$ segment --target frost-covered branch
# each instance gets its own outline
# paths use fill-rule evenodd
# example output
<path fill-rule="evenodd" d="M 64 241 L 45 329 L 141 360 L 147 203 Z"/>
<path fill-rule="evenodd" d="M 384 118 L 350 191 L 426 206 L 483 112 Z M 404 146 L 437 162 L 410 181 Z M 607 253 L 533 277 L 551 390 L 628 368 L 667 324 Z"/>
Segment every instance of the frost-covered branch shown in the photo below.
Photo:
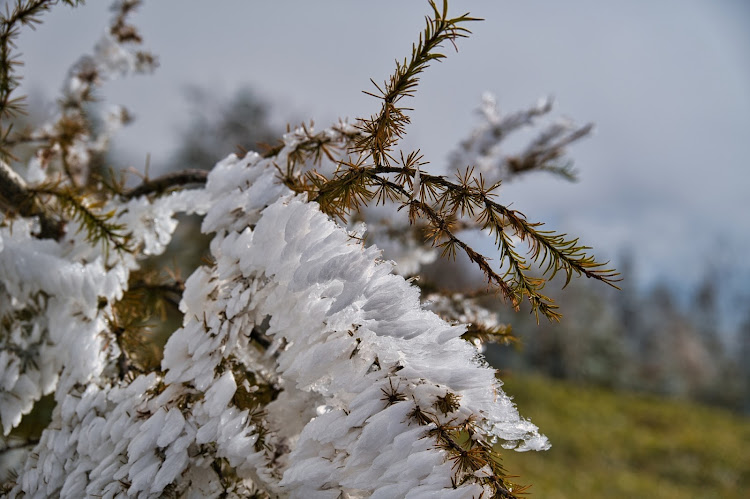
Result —
<path fill-rule="evenodd" d="M 22 177 L 15 172 L 4 162 L 0 160 L 0 205 L 6 213 L 16 213 L 26 217 L 37 217 L 40 224 L 39 237 L 57 239 L 62 235 L 62 227 L 60 222 L 54 219 L 34 197 Z"/>
<path fill-rule="evenodd" d="M 2 121 L 24 112 L 24 97 L 13 97 L 13 93 L 20 84 L 20 76 L 15 74 L 15 69 L 22 64 L 17 54 L 13 54 L 16 39 L 20 34 L 21 26 L 33 27 L 41 22 L 40 16 L 58 2 L 57 0 L 17 0 L 13 2 L 7 2 L 5 6 L 5 13 L 0 16 L 0 139 L 6 139 L 12 128 L 2 126 Z M 6 160 L 12 157 L 12 153 L 0 142 L 0 159 Z M 79 1 L 69 0 L 63 2 L 72 6 L 76 5 Z"/>
<path fill-rule="evenodd" d="M 188 478 L 207 493 L 221 486 L 237 493 L 252 486 L 301 498 L 315 490 L 381 491 L 401 495 L 410 490 L 437 491 L 461 482 L 464 495 L 510 487 L 495 466 L 497 458 L 487 446 L 478 454 L 487 474 L 477 478 L 471 468 L 454 467 L 450 455 L 463 452 L 455 421 L 463 421 L 478 437 L 486 432 L 528 448 L 544 448 L 546 441 L 508 405 L 496 404 L 501 393 L 491 370 L 476 362 L 474 348 L 459 337 L 465 332 L 420 309 L 418 291 L 379 262 L 376 248 L 364 249 L 358 241 L 276 181 L 274 162 L 250 153 L 243 161 L 231 156 L 212 170 L 200 205 L 209 206 L 203 230 L 217 233 L 211 247 L 216 264 L 199 269 L 187 282 L 182 307 L 188 322 L 171 337 L 164 351 L 163 374 L 140 375 L 123 387 L 95 388 L 60 396 L 51 429 L 45 431 L 35 451 L 38 461 L 28 461 L 15 490 L 84 494 L 94 490 L 163 493 L 170 484 L 179 491 Z M 86 449 L 78 447 L 67 461 L 76 465 L 64 474 L 40 465 L 55 448 L 63 447 L 76 427 L 92 442 Z M 265 405 L 250 397 L 252 386 L 240 384 L 251 373 L 254 380 L 267 379 L 279 394 Z M 184 190 L 176 199 L 157 198 L 161 210 L 184 206 L 196 195 Z M 251 347 L 252 331 L 261 324 L 271 343 L 264 353 Z M 233 467 L 233 476 L 219 479 L 213 464 L 225 460 Z M 417 445 L 427 468 L 406 464 Z M 189 461 L 186 452 L 193 445 L 204 457 L 203 464 Z M 130 218 L 139 205 L 152 211 L 140 198 L 127 204 Z M 114 362 L 116 351 L 103 350 L 103 364 Z M 104 420 L 82 418 L 95 407 Z M 260 420 L 249 415 L 259 407 L 267 414 Z M 145 392 L 151 394 L 143 400 L 132 395 Z M 449 393 L 453 403 L 440 403 Z M 375 447 L 370 435 L 379 435 Z"/>
<path fill-rule="evenodd" d="M 512 134 L 522 129 L 534 126 L 538 119 L 547 115 L 553 110 L 553 102 L 550 98 L 541 99 L 534 107 L 504 116 L 500 111 L 495 98 L 492 94 L 486 93 L 482 96 L 482 104 L 479 110 L 482 120 L 450 155 L 449 164 L 451 168 L 457 170 L 462 169 L 467 165 L 474 165 L 477 170 L 491 181 L 510 180 L 515 176 L 533 171 L 546 171 L 558 174 L 570 180 L 576 179 L 569 161 L 560 161 L 564 156 L 566 146 L 588 135 L 594 127 L 590 124 L 579 127 L 569 120 L 559 120 L 546 126 L 530 144 L 519 154 L 509 154 L 503 150 L 503 142 Z"/>
<path fill-rule="evenodd" d="M 58 181 L 60 175 L 73 186 L 80 187 L 90 181 L 90 164 L 93 156 L 105 151 L 113 134 L 132 119 L 126 109 L 120 106 L 112 106 L 102 109 L 89 105 L 96 101 L 96 91 L 105 81 L 130 74 L 148 73 L 156 67 L 157 63 L 155 56 L 139 49 L 142 41 L 135 27 L 127 23 L 127 17 L 141 2 L 134 0 L 117 1 L 113 6 L 114 17 L 110 28 L 95 46 L 92 54 L 81 57 L 73 66 L 63 84 L 59 114 L 51 121 L 32 131 L 13 136 L 6 133 L 2 147 L 7 150 L 19 144 L 31 142 L 41 142 L 40 146 L 27 166 L 26 179 L 31 182 L 39 183 L 51 180 Z M 99 123 L 95 130 L 94 123 Z"/>
<path fill-rule="evenodd" d="M 68 75 L 59 119 L 25 137 L 44 138 L 23 179 L 2 163 L 0 195 L 4 202 L 0 225 L 0 423 L 6 437 L 45 394 L 54 394 L 53 419 L 2 492 L 10 497 L 166 496 L 331 498 L 348 497 L 515 497 L 523 491 L 504 470 L 499 449 L 542 450 L 550 445 L 533 424 L 523 419 L 480 354 L 482 342 L 510 340 L 510 329 L 465 296 L 429 296 L 433 312 L 420 304 L 420 289 L 396 273 L 375 245 L 365 246 L 365 225 L 351 225 L 367 202 L 394 205 L 445 254 L 463 251 L 514 304 L 525 295 L 540 312 L 554 317 L 553 307 L 539 292 L 544 280 L 528 276 L 526 259 L 514 250 L 517 240 L 529 241 L 530 259 L 547 266 L 549 273 L 586 274 L 611 283 L 617 275 L 594 261 L 577 240 L 543 231 L 494 199 L 497 183 L 485 184 L 484 176 L 465 166 L 454 179 L 427 172 L 420 152 L 400 153 L 394 149 L 409 119 L 398 101 L 412 94 L 426 65 L 443 57 L 437 48 L 467 35 L 468 14 L 453 18 L 431 1 L 433 13 L 412 52 L 380 90 L 381 110 L 368 119 L 317 129 L 311 124 L 288 130 L 277 146 L 266 152 L 227 156 L 209 171 L 187 170 L 148 180 L 132 189 L 92 181 L 90 154 L 104 150 L 111 131 L 128 119 L 123 108 L 113 109 L 111 126 L 98 135 L 84 122 L 84 105 L 104 78 L 153 68 L 154 58 L 137 50 L 141 38 L 127 19 L 139 1 L 115 1 L 113 23 L 91 56 L 82 58 Z M 210 257 L 183 282 L 143 270 L 146 260 L 166 251 L 181 213 L 201 215 L 203 232 L 211 237 Z M 564 147 L 584 132 L 549 127 L 521 157 L 540 166 L 558 160 Z M 166 308 L 177 303 L 184 316 L 159 355 L 150 356 L 146 341 L 151 321 L 163 322 Z M 478 227 L 493 233 L 505 270 L 497 270 L 458 233 Z M 543 108 L 501 121 L 488 134 L 508 133 L 547 111 Z M 51 240 L 37 237 L 47 211 L 65 222 L 67 229 Z M 484 136 L 465 150 L 491 151 L 496 143 Z M 415 269 L 435 253 L 429 247 L 414 265 Z"/>
<path fill-rule="evenodd" d="M 420 74 L 434 61 L 438 62 L 447 57 L 439 51 L 447 42 L 455 46 L 456 40 L 468 37 L 471 32 L 464 25 L 481 19 L 471 17 L 468 13 L 454 18 L 449 17 L 447 0 L 443 0 L 442 9 L 438 8 L 434 1 L 430 0 L 433 15 L 425 18 L 426 25 L 417 43 L 413 44 L 411 56 L 402 62 L 396 60 L 396 70 L 381 87 L 371 80 L 378 93 L 364 92 L 382 101 L 380 112 L 367 119 L 360 120 L 358 127 L 363 133 L 357 138 L 355 150 L 372 158 L 373 162 L 377 165 L 390 163 L 390 156 L 393 148 L 405 133 L 405 126 L 409 123 L 408 108 L 399 106 L 399 102 L 404 98 L 413 96 L 418 85 Z"/>

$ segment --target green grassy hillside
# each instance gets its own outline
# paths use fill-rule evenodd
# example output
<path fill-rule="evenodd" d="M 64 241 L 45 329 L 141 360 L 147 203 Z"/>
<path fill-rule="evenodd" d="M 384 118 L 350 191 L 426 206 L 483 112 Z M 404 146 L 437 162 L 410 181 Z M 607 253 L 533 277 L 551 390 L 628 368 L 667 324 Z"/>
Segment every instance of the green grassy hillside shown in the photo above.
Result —
<path fill-rule="evenodd" d="M 504 464 L 509 473 L 519 475 L 518 483 L 533 484 L 529 491 L 530 497 L 545 498 L 750 498 L 750 418 L 695 404 L 665 400 L 648 396 L 610 392 L 542 378 L 517 375 L 504 380 L 506 393 L 513 396 L 521 414 L 533 421 L 552 441 L 552 449 L 544 453 L 504 451 Z"/>

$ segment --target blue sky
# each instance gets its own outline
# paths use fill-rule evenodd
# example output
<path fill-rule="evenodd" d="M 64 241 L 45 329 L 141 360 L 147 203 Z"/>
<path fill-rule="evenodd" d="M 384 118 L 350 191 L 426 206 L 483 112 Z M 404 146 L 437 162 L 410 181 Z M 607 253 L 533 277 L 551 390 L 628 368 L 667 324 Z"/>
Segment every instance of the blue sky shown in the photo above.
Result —
<path fill-rule="evenodd" d="M 456 0 L 450 3 L 454 13 L 469 12 L 486 20 L 472 26 L 473 36 L 459 43 L 459 52 L 427 71 L 411 107 L 415 108 L 406 148 L 419 147 L 436 168 L 472 125 L 482 91 L 496 93 L 501 109 L 510 112 L 532 104 L 541 96 L 554 95 L 557 115 L 596 124 L 596 134 L 569 150 L 581 177 L 576 185 L 535 175 L 502 187 L 502 201 L 557 230 L 580 236 L 601 257 L 616 259 L 622 248 L 634 248 L 638 263 L 636 280 L 647 285 L 660 280 L 688 287 L 714 265 L 730 286 L 745 289 L 750 272 L 746 249 L 750 240 L 750 4 L 741 0 L 712 1 L 682 0 L 601 2 L 593 0 L 500 1 Z M 141 166 L 149 152 L 154 168 L 166 160 L 188 118 L 183 89 L 194 84 L 226 95 L 249 84 L 272 103 L 280 124 L 313 118 L 323 126 L 342 116 L 353 118 L 370 114 L 378 103 L 359 92 L 392 72 L 395 58 L 407 56 L 428 12 L 427 1 L 289 1 L 285 2 L 154 0 L 146 2 L 135 18 L 149 47 L 160 56 L 161 68 L 152 76 L 109 83 L 104 94 L 113 102 L 125 104 L 136 114 L 136 122 L 119 137 L 119 148 L 134 165 Z M 74 10 L 59 6 L 36 31 L 24 34 L 18 45 L 26 60 L 24 86 L 54 97 L 70 65 L 95 42 L 106 24 L 108 2 L 99 0 Z"/>

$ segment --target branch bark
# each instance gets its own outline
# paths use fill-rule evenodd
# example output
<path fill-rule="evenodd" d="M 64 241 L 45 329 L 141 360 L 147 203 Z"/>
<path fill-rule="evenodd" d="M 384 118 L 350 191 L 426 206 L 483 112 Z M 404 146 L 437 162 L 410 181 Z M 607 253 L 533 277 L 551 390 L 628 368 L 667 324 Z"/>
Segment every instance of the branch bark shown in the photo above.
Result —
<path fill-rule="evenodd" d="M 166 174 L 154 179 L 146 179 L 143 183 L 136 187 L 123 193 L 124 198 L 129 199 L 153 193 L 162 193 L 172 187 L 181 186 L 191 184 L 205 184 L 209 171 L 197 169 L 188 169 L 180 171 Z"/>

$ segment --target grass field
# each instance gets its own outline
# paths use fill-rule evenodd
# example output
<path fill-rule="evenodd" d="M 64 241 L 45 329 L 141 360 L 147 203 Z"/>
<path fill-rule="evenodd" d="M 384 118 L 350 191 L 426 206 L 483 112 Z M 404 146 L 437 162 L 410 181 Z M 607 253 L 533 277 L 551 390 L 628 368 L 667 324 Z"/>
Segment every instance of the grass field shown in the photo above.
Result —
<path fill-rule="evenodd" d="M 532 420 L 551 440 L 553 448 L 546 452 L 504 452 L 504 464 L 510 474 L 519 475 L 518 484 L 533 484 L 529 491 L 530 497 L 547 498 L 750 498 L 750 418 L 713 408 L 641 395 L 617 393 L 536 377 L 518 375 L 505 379 L 505 390 L 516 402 L 522 415 Z"/>

